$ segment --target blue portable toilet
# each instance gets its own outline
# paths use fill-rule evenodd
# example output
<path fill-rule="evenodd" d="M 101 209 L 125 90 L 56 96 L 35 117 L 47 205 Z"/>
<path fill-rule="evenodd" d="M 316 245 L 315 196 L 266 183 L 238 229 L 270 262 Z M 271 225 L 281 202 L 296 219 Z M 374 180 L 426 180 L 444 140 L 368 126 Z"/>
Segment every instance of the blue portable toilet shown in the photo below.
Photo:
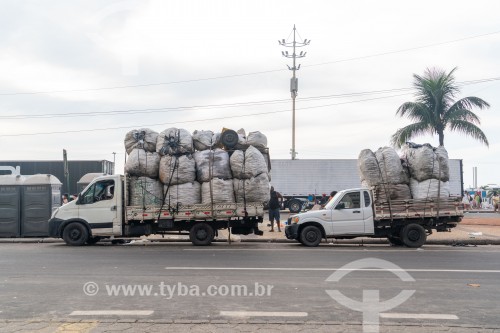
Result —
<path fill-rule="evenodd" d="M 48 236 L 48 222 L 53 211 L 61 205 L 61 188 L 62 184 L 55 176 L 47 174 L 35 174 L 37 175 L 27 176 L 23 184 L 21 202 L 21 237 L 37 236 L 39 237 Z"/>
<path fill-rule="evenodd" d="M 12 174 L 13 175 L 0 175 L 0 237 L 20 237 L 21 227 L 21 196 L 22 188 L 25 178 L 24 176 Z"/>

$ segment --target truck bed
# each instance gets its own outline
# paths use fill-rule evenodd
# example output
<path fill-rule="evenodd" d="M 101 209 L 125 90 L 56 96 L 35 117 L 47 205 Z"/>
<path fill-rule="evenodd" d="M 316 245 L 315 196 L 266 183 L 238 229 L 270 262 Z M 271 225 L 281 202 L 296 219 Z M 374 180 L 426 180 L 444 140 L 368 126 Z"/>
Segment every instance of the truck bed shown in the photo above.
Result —
<path fill-rule="evenodd" d="M 420 199 L 398 200 L 392 200 L 389 202 L 374 202 L 374 220 L 378 221 L 390 219 L 416 219 L 434 217 L 432 218 L 455 217 L 463 217 L 464 215 L 463 205 L 459 197 L 451 197 L 447 198 L 434 198 Z"/>
<path fill-rule="evenodd" d="M 126 220 L 134 220 L 139 221 L 161 219 L 188 220 L 225 219 L 232 219 L 248 217 L 264 217 L 264 205 L 261 203 L 226 203 L 224 204 L 201 204 L 186 206 L 180 206 L 177 212 L 175 209 L 170 210 L 168 206 L 148 206 L 144 207 L 138 206 L 126 206 L 125 213 Z"/>

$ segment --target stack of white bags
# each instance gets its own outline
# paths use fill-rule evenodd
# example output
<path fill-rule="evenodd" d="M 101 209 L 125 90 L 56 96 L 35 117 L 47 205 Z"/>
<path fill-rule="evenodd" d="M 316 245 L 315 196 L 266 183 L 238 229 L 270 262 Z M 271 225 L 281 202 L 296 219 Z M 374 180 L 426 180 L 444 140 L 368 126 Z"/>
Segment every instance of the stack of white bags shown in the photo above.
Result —
<path fill-rule="evenodd" d="M 149 129 L 131 130 L 125 137 L 125 146 L 128 156 L 125 166 L 125 172 L 131 176 L 130 195 L 132 205 L 155 205 L 162 202 L 167 206 L 176 208 L 195 204 L 249 202 L 265 203 L 269 200 L 270 179 L 267 161 L 267 138 L 261 132 L 250 132 L 247 138 L 243 130 L 238 130 L 238 142 L 234 150 L 224 150 L 219 141 L 221 134 L 210 131 L 196 131 L 192 134 L 183 129 L 169 128 L 159 134 Z"/>

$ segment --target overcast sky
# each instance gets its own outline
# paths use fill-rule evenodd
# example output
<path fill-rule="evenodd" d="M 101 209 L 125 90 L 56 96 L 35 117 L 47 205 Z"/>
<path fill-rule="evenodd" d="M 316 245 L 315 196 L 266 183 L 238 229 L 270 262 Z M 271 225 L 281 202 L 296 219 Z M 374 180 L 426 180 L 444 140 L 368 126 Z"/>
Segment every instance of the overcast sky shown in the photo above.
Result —
<path fill-rule="evenodd" d="M 409 124 L 409 120 L 395 116 L 401 103 L 413 100 L 413 76 L 433 67 L 448 71 L 458 66 L 455 76 L 462 89 L 458 97 L 479 96 L 492 106 L 486 110 L 475 110 L 490 144 L 489 148 L 458 133 L 445 132 L 445 145 L 451 158 L 463 159 L 465 188 L 473 184 L 472 169 L 478 167 L 478 185 L 500 182 L 500 20 L 500 0 L 455 1 L 331 1 L 210 0 L 120 1 L 56 1 L 0 0 L 0 160 L 62 160 L 62 151 L 67 148 L 69 160 L 112 160 L 116 151 L 117 172 L 122 173 L 125 156 L 123 140 L 128 130 L 147 127 L 160 132 L 169 127 L 219 131 L 224 127 L 262 132 L 267 136 L 272 158 L 290 158 L 292 117 L 289 87 L 291 60 L 282 57 L 278 39 L 293 40 L 292 27 L 297 26 L 297 40 L 310 39 L 306 57 L 299 60 L 299 93 L 296 105 L 296 150 L 300 159 L 356 159 L 362 149 L 376 149 L 390 144 L 390 137 L 399 128 Z M 413 138 L 414 142 L 438 145 L 437 135 Z"/>

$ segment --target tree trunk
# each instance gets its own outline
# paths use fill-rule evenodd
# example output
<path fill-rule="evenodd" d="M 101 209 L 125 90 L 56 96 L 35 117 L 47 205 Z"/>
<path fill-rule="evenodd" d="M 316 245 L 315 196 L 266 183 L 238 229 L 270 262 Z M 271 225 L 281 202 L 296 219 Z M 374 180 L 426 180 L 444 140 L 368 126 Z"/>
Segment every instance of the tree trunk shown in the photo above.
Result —
<path fill-rule="evenodd" d="M 438 131 L 439 140 L 439 144 L 440 146 L 444 146 L 444 132 L 442 131 Z"/>

